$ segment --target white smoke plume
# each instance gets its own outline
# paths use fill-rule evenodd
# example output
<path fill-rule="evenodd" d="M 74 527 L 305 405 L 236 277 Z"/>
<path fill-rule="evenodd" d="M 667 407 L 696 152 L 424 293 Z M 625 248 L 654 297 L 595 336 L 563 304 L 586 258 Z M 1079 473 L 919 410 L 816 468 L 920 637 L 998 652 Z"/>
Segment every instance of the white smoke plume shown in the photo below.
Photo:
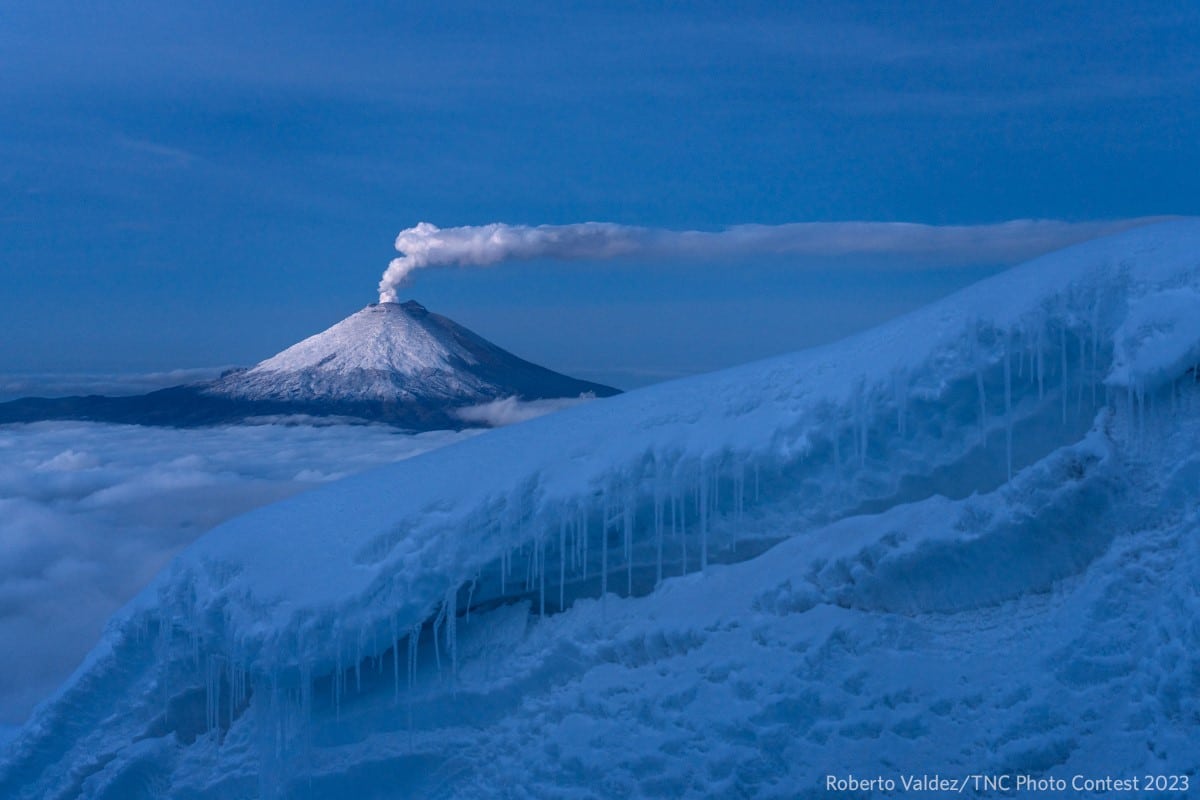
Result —
<path fill-rule="evenodd" d="M 448 266 L 490 266 L 506 261 L 539 259 L 596 260 L 625 257 L 716 259 L 762 255 L 828 256 L 851 255 L 907 256 L 928 259 L 932 266 L 1016 262 L 1075 243 L 1167 218 L 1158 217 L 1076 223 L 1053 220 L 1017 220 L 994 224 L 941 226 L 912 223 L 878 222 L 814 222 L 773 225 L 738 225 L 718 231 L 672 230 L 594 222 L 576 224 L 527 226 L 498 223 L 442 229 L 426 221 L 400 232 L 394 245 L 401 255 L 391 261 L 379 284 L 380 302 L 396 302 L 399 289 L 417 269 Z"/>

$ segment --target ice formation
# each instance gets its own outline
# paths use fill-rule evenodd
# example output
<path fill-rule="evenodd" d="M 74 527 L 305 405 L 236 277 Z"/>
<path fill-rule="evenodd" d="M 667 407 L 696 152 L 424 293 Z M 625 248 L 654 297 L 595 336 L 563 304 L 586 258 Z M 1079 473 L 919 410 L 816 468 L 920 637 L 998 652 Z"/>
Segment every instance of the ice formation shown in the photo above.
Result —
<path fill-rule="evenodd" d="M 521 796 L 824 796 L 825 773 L 948 770 L 1057 772 L 1191 771 L 1200 745 L 1197 506 L 1200 471 L 1200 221 L 1178 221 L 1118 234 L 1034 260 L 895 321 L 837 344 L 629 393 L 501 430 L 301 495 L 231 521 L 200 539 L 117 617 L 89 659 L 7 747 L 0 763 L 0 794 L 6 797 L 438 797 Z"/>

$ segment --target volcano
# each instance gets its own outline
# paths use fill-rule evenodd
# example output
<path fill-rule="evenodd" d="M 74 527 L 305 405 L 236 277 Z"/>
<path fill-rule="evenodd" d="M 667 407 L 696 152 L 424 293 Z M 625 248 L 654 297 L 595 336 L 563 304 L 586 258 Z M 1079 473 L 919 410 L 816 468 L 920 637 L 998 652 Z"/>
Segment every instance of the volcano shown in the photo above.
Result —
<path fill-rule="evenodd" d="M 446 317 L 431 312 L 416 301 L 371 304 L 325 330 L 294 345 L 248 369 L 233 370 L 212 381 L 169 388 L 133 397 L 25 398 L 0 405 L 0 423 L 66 419 L 187 427 L 283 417 L 332 417 L 387 423 L 418 430 L 465 427 L 468 423 L 461 410 L 509 397 L 525 401 L 615 395 L 618 389 L 578 380 L 523 360 Z"/>

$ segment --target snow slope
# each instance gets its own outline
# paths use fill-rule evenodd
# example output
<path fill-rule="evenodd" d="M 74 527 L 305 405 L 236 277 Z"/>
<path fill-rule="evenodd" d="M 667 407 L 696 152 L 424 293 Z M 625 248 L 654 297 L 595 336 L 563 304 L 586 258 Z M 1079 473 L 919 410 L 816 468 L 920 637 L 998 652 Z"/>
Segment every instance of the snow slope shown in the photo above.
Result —
<path fill-rule="evenodd" d="M 874 330 L 830 346 L 622 395 L 501 430 L 254 511 L 203 536 L 116 618 L 90 658 L 8 746 L 0 763 L 0 794 L 7 797 L 825 797 L 824 775 L 989 772 L 1130 777 L 1144 771 L 1193 774 L 1200 745 L 1200 548 L 1197 544 L 1200 466 L 1200 221 L 1181 221 L 1131 231 L 1037 259 Z"/>

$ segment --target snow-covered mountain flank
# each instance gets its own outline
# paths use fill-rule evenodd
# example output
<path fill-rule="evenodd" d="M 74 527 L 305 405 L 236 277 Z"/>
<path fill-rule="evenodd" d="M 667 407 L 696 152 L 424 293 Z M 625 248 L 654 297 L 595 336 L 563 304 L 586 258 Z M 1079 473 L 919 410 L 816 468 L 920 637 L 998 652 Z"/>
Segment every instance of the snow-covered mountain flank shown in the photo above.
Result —
<path fill-rule="evenodd" d="M 443 316 L 432 313 L 415 301 L 371 304 L 319 334 L 302 341 L 248 370 L 228 374 L 205 388 L 206 394 L 258 402 L 418 404 L 429 407 L 455 408 L 510 396 L 529 400 L 578 396 L 589 392 L 604 397 L 616 393 L 612 388 L 573 379 L 520 359 Z"/>
<path fill-rule="evenodd" d="M 434 314 L 416 302 L 371 304 L 326 330 L 300 342 L 247 370 L 235 370 L 213 381 L 168 389 L 135 397 L 84 397 L 22 400 L 0 405 L 0 422 L 61 418 L 173 425 L 208 424 L 287 414 L 334 416 L 389 422 L 416 429 L 461 428 L 473 418 L 457 412 L 500 399 L 515 398 L 525 401 L 612 395 L 615 389 L 565 376 L 518 358 L 444 316 Z"/>
<path fill-rule="evenodd" d="M 0 754 L 0 795 L 13 798 L 830 797 L 826 777 L 1002 774 L 1060 778 L 1171 776 L 1177 787 L 1195 784 L 1200 721 L 1200 221 L 1181 221 L 1139 229 L 1042 257 L 842 343 L 637 391 L 495 432 L 315 490 L 233 520 L 199 539 L 112 621 L 103 642 Z M 888 796 L 871 788 L 844 796 Z"/>

